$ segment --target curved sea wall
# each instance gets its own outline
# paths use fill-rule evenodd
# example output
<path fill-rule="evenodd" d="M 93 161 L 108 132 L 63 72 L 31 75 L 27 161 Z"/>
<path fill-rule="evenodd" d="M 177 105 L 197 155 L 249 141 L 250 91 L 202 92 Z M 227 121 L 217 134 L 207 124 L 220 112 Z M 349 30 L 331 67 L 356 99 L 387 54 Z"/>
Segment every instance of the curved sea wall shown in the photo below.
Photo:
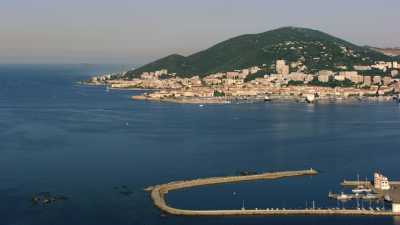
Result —
<path fill-rule="evenodd" d="M 322 215 L 330 216 L 328 215 L 357 216 L 391 216 L 400 215 L 400 214 L 389 211 L 376 211 L 352 209 L 273 209 L 248 209 L 226 210 L 196 210 L 180 209 L 169 206 L 166 202 L 164 196 L 170 191 L 189 188 L 193 187 L 210 185 L 228 183 L 235 183 L 245 181 L 264 180 L 277 179 L 296 176 L 305 176 L 318 175 L 317 171 L 313 169 L 307 170 L 276 172 L 264 173 L 255 175 L 241 176 L 215 177 L 183 181 L 177 181 L 149 187 L 144 190 L 151 192 L 151 197 L 155 206 L 167 213 L 180 216 L 259 216 L 273 216 L 296 215 L 305 215 L 303 216 L 312 215 Z"/>

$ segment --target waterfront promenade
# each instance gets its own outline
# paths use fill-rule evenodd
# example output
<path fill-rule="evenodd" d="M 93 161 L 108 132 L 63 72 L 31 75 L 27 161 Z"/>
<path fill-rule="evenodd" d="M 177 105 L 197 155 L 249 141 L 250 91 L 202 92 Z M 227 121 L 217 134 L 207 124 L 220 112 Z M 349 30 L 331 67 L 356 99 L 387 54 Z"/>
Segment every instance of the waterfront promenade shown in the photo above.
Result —
<path fill-rule="evenodd" d="M 166 202 L 164 196 L 170 191 L 189 188 L 198 186 L 202 186 L 226 183 L 233 183 L 247 181 L 277 179 L 295 176 L 305 176 L 318 175 L 317 171 L 313 169 L 307 170 L 276 172 L 264 173 L 255 175 L 243 176 L 216 177 L 199 179 L 184 181 L 177 181 L 149 187 L 144 190 L 151 192 L 151 197 L 155 206 L 167 213 L 180 216 L 274 216 L 297 215 L 301 215 L 305 216 L 310 215 L 331 216 L 335 215 L 342 216 L 400 216 L 400 213 L 395 213 L 391 211 L 382 211 L 353 209 L 273 209 L 244 209 L 222 210 L 211 209 L 209 210 L 198 210 L 180 209 L 169 206 Z"/>

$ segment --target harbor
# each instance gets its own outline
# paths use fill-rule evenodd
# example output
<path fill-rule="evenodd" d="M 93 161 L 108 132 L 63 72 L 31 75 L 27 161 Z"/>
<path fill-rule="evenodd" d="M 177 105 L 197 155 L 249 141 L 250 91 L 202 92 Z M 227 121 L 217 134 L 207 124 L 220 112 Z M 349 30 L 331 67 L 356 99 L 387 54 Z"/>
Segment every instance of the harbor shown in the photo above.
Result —
<path fill-rule="evenodd" d="M 145 190 L 150 192 L 151 197 L 155 206 L 159 208 L 160 210 L 169 214 L 180 216 L 283 216 L 287 215 L 312 216 L 400 216 L 399 203 L 399 195 L 395 187 L 390 187 L 388 179 L 381 174 L 376 173 L 374 182 L 367 181 L 346 181 L 340 184 L 348 188 L 352 188 L 352 194 L 336 194 L 329 192 L 328 197 L 341 201 L 346 201 L 357 200 L 357 208 L 332 207 L 328 208 L 318 208 L 313 200 L 312 206 L 301 209 L 279 208 L 261 208 L 247 209 L 243 203 L 242 208 L 238 209 L 220 210 L 213 209 L 207 210 L 196 210 L 175 208 L 169 205 L 165 200 L 165 195 L 171 191 L 175 191 L 181 189 L 186 189 L 201 186 L 212 185 L 226 183 L 235 183 L 248 181 L 280 179 L 297 176 L 313 176 L 319 173 L 313 169 L 307 170 L 274 172 L 246 175 L 222 177 L 214 177 L 183 181 L 176 181 L 164 184 L 148 187 Z M 384 203 L 382 207 L 366 207 L 358 205 L 360 200 L 377 201 L 381 201 L 385 200 L 392 203 L 392 207 L 385 207 Z"/>

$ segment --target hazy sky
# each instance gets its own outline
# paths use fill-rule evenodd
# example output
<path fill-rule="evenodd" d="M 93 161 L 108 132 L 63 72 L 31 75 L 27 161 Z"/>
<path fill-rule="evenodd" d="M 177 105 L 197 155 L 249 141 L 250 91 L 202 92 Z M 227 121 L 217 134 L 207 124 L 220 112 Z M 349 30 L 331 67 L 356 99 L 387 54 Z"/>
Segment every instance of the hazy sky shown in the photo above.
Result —
<path fill-rule="evenodd" d="M 190 54 L 237 35 L 248 33 L 257 33 L 284 26 L 298 26 L 318 29 L 361 45 L 390 46 L 400 46 L 400 0 L 201 0 L 1 0 L 0 7 L 0 63 L 120 63 L 141 64 L 172 53 Z"/>

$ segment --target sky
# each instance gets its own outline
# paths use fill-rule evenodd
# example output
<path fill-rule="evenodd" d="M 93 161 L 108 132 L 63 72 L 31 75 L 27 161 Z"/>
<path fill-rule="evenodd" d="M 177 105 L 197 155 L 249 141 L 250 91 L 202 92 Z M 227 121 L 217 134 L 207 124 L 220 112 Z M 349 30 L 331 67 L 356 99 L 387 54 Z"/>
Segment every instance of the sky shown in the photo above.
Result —
<path fill-rule="evenodd" d="M 258 33 L 284 26 L 297 26 L 318 29 L 360 45 L 371 45 L 381 47 L 389 47 L 400 46 L 400 0 L 243 0 L 1 0 L 0 7 L 0 64 L 15 63 L 122 63 L 140 65 L 173 53 L 188 55 L 207 48 L 217 43 L 241 34 Z"/>

